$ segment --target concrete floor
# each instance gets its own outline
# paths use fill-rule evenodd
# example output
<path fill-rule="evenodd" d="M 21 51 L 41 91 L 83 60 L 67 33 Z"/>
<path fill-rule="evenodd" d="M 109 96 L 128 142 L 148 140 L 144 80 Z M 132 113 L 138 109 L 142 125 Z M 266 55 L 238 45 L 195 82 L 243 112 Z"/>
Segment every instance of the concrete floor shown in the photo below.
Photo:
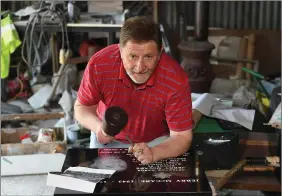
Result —
<path fill-rule="evenodd" d="M 5 196 L 8 195 L 35 195 L 40 196 L 44 195 L 45 196 L 49 195 L 53 195 L 55 188 L 46 186 L 47 179 L 47 175 L 29 175 L 25 176 L 17 176 L 1 177 L 1 195 Z"/>

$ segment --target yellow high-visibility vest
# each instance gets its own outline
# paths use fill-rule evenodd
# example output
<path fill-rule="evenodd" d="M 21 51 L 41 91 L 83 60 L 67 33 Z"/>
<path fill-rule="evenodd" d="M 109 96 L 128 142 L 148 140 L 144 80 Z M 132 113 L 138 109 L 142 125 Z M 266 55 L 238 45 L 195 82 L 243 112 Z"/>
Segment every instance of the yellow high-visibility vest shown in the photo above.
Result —
<path fill-rule="evenodd" d="M 21 40 L 19 39 L 18 32 L 17 32 L 10 15 L 9 13 L 5 18 L 1 19 L 1 78 L 3 79 L 7 78 L 9 74 L 10 62 L 10 56 L 21 43 Z"/>

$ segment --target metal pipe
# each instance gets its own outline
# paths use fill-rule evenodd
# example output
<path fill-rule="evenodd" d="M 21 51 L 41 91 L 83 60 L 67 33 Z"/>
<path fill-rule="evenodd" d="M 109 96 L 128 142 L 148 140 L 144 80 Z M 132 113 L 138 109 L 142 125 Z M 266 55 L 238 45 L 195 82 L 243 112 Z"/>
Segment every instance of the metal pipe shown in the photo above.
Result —
<path fill-rule="evenodd" d="M 180 28 L 180 39 L 186 41 L 187 41 L 187 34 L 186 25 L 184 21 L 185 21 L 184 18 L 183 14 L 182 13 L 179 17 L 180 25 L 179 24 Z"/>
<path fill-rule="evenodd" d="M 209 18 L 209 2 L 207 1 L 197 1 L 195 5 L 196 14 L 195 19 L 195 39 L 199 41 L 206 41 L 208 37 L 208 33 L 209 21 L 208 16 Z"/>

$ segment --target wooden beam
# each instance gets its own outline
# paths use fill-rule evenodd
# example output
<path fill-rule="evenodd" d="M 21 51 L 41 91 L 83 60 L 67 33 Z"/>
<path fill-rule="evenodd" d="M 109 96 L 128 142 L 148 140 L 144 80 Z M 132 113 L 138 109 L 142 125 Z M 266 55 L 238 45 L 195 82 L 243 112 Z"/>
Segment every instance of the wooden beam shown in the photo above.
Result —
<path fill-rule="evenodd" d="M 250 146 L 277 146 L 277 144 L 275 142 L 267 141 L 249 140 L 241 139 L 240 138 L 239 144 Z"/>
<path fill-rule="evenodd" d="M 244 29 L 237 30 L 235 29 L 209 29 L 208 35 L 211 36 L 237 36 L 241 37 L 246 35 L 255 34 L 273 34 L 277 33 L 279 34 L 282 32 L 279 30 L 262 30 Z M 188 28 L 187 33 L 189 36 L 193 36 L 194 35 L 194 31 L 193 29 L 189 29 Z"/>
<path fill-rule="evenodd" d="M 1 117 L 1 121 L 7 121 L 24 120 L 43 120 L 54 119 L 58 119 L 64 117 L 64 112 L 53 112 L 51 113 L 38 113 L 20 114 L 2 114 Z"/>

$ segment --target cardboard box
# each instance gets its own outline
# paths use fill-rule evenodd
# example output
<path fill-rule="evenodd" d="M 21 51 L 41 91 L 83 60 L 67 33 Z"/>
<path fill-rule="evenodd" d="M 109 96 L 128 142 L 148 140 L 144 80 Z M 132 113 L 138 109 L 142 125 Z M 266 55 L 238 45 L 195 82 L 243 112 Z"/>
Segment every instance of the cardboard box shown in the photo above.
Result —
<path fill-rule="evenodd" d="M 64 130 L 64 128 L 51 128 L 55 131 L 56 135 L 56 140 L 58 141 L 43 143 L 27 143 L 23 144 L 20 139 L 24 134 L 29 133 L 38 133 L 40 129 L 17 128 L 16 128 L 14 129 L 2 129 L 1 132 L 1 155 L 4 156 L 26 155 L 33 154 L 45 154 L 52 153 L 56 148 L 59 145 L 65 149 L 66 149 L 67 145 L 67 139 L 66 134 Z"/>
<path fill-rule="evenodd" d="M 52 142 L 42 143 L 21 143 L 20 137 L 27 133 L 39 133 L 40 127 L 39 129 L 17 128 L 9 129 L 2 129 L 1 132 L 1 169 L 1 176 L 19 175 L 32 174 L 46 174 L 51 171 L 54 172 L 61 171 L 62 166 L 65 158 L 65 154 L 67 147 L 67 140 L 66 133 L 64 128 L 52 128 L 56 134 L 56 141 Z M 55 153 L 56 148 L 58 150 L 59 147 L 60 149 L 59 153 Z M 32 139 L 35 140 L 36 138 Z"/>

